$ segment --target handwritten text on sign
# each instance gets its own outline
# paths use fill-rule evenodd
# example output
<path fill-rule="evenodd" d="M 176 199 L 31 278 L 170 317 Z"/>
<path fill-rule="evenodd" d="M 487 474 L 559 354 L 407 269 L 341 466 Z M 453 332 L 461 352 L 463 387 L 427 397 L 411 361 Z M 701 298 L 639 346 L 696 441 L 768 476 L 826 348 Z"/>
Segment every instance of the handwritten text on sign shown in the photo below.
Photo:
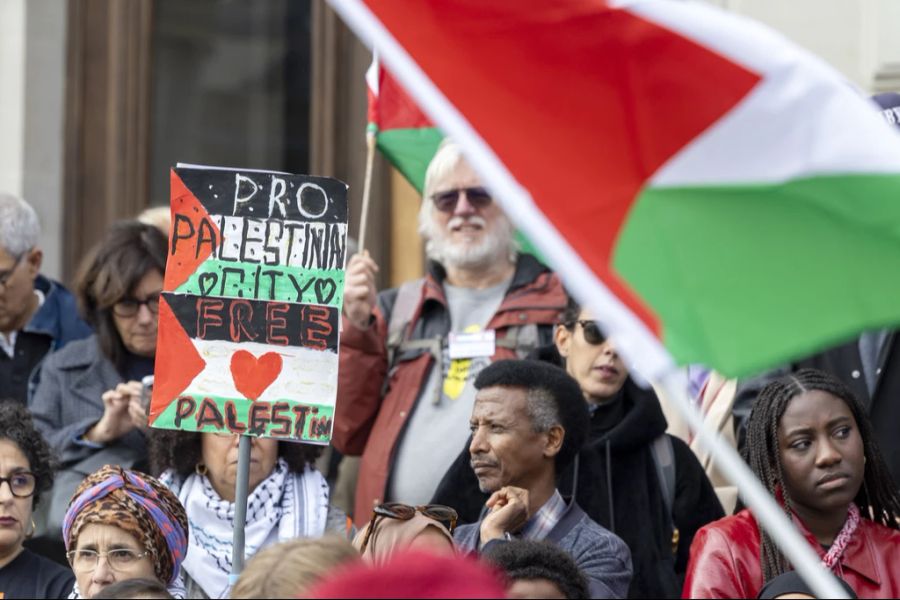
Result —
<path fill-rule="evenodd" d="M 191 168 L 172 171 L 172 219 L 164 292 L 161 303 L 156 375 L 151 420 L 154 427 L 199 431 L 242 433 L 325 443 L 330 439 L 336 394 L 339 312 L 343 296 L 347 225 L 346 185 L 334 179 L 273 173 Z"/>

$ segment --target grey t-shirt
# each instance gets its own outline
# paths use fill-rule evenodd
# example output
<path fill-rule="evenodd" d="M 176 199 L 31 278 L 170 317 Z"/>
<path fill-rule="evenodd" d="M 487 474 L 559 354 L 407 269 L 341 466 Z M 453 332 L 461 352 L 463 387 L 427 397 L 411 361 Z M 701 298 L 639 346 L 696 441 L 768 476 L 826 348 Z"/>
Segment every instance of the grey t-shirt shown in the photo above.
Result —
<path fill-rule="evenodd" d="M 448 339 L 443 339 L 442 368 L 432 368 L 425 386 L 421 393 L 399 444 L 390 481 L 389 500 L 421 505 L 429 501 L 448 468 L 462 450 L 469 435 L 468 421 L 471 415 L 475 392 L 473 383 L 478 374 L 490 361 L 490 356 L 451 360 L 449 356 Z M 443 284 L 451 319 L 451 330 L 457 333 L 482 331 L 500 306 L 511 281 L 510 279 L 486 289 L 464 288 Z M 443 386 L 440 395 L 435 392 L 438 385 Z"/>

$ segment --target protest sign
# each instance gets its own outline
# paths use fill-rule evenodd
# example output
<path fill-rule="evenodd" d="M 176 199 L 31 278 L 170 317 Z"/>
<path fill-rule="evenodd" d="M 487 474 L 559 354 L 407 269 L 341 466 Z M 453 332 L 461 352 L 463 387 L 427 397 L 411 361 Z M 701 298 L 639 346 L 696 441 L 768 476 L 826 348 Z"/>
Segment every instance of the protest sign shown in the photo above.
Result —
<path fill-rule="evenodd" d="M 155 378 L 150 414 L 152 427 L 285 438 L 325 444 L 330 438 L 337 387 L 339 316 L 343 296 L 348 214 L 345 183 L 329 178 L 259 171 L 190 167 L 171 170 L 171 222 L 164 288 L 160 303 Z"/>

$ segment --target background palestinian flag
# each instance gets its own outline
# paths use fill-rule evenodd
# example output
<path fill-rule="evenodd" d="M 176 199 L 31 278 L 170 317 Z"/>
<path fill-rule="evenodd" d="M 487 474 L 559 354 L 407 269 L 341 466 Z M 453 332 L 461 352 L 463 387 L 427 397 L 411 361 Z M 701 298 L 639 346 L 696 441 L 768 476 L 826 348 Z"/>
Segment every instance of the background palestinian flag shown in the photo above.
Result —
<path fill-rule="evenodd" d="M 900 140 L 858 92 L 820 61 L 766 28 L 703 4 L 659 0 L 607 3 L 592 0 L 526 4 L 517 0 L 400 3 L 387 0 L 331 0 L 347 21 L 370 41 L 431 118 L 461 142 L 512 218 L 562 275 L 575 294 L 596 309 L 629 358 L 650 377 L 670 369 L 669 351 L 680 363 L 701 362 L 732 376 L 747 374 L 848 338 L 860 330 L 900 322 L 900 187 Z"/>
<path fill-rule="evenodd" d="M 427 167 L 444 136 L 421 111 L 400 85 L 380 64 L 376 56 L 366 74 L 366 81 L 368 92 L 368 115 L 369 127 L 375 131 L 377 148 L 384 154 L 393 165 L 414 187 L 421 194 L 423 190 L 425 174 Z"/>

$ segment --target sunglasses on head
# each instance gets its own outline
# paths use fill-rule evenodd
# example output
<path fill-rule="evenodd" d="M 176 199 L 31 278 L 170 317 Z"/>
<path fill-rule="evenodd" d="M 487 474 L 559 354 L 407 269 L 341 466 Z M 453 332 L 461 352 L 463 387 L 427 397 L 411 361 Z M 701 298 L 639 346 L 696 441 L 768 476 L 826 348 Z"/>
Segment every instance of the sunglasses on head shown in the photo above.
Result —
<path fill-rule="evenodd" d="M 468 201 L 474 208 L 479 209 L 485 208 L 492 203 L 492 196 L 482 187 L 468 187 L 448 190 L 436 193 L 432 195 L 432 199 L 436 208 L 440 211 L 450 213 L 454 212 L 455 210 L 461 193 L 465 193 Z"/>
<path fill-rule="evenodd" d="M 596 321 L 590 320 L 579 320 L 575 321 L 572 321 L 565 324 L 566 328 L 570 329 L 574 329 L 576 325 L 581 325 L 585 341 L 592 345 L 598 345 L 605 342 L 606 338 L 600 329 Z"/>
<path fill-rule="evenodd" d="M 366 548 L 376 527 L 376 521 L 380 518 L 389 518 L 399 520 L 411 520 L 417 512 L 428 518 L 445 525 L 452 535 L 458 520 L 458 513 L 452 508 L 447 506 L 434 504 L 415 506 L 395 502 L 381 504 L 375 507 L 360 549 L 360 554 L 364 554 Z"/>

